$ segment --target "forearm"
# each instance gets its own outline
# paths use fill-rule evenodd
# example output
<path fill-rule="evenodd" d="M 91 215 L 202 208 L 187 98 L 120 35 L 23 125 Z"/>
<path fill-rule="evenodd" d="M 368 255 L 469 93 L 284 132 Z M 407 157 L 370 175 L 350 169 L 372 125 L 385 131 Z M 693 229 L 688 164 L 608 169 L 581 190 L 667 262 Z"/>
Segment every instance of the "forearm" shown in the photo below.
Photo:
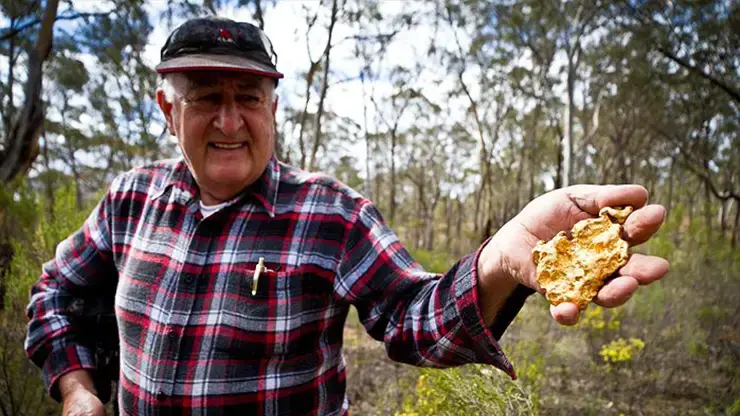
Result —
<path fill-rule="evenodd" d="M 389 228 L 384 224 L 372 206 L 366 204 L 359 213 L 357 225 L 351 228 L 351 232 L 343 245 L 346 249 L 337 271 L 335 287 L 342 289 L 336 293 L 356 306 L 363 324 L 372 337 L 385 343 L 389 357 L 394 360 L 421 366 L 447 367 L 471 363 L 482 363 L 494 365 L 515 377 L 513 369 L 495 339 L 505 330 L 510 319 L 494 319 L 499 309 L 513 316 L 520 310 L 507 302 L 516 285 L 509 287 L 506 280 L 486 279 L 485 291 L 481 290 L 478 261 L 483 248 L 473 254 L 465 256 L 443 275 L 426 274 L 412 259 Z M 495 322 L 496 332 L 490 329 L 483 317 L 481 297 L 487 298 L 485 304 L 490 316 L 487 322 Z"/>
<path fill-rule="evenodd" d="M 513 371 L 496 341 L 496 335 L 484 322 L 479 299 L 481 295 L 477 275 L 477 254 L 464 257 L 444 275 L 415 281 L 412 275 L 397 276 L 393 280 L 393 290 L 372 296 L 378 301 L 368 304 L 356 304 L 363 323 L 370 334 L 375 338 L 384 341 L 390 358 L 396 361 L 431 367 L 447 367 L 471 363 L 483 363 L 495 365 L 513 376 Z M 507 325 L 500 325 L 499 335 Z M 365 297 L 358 293 L 358 298 Z"/>
<path fill-rule="evenodd" d="M 74 370 L 60 377 L 58 383 L 60 395 L 63 401 L 78 390 L 84 390 L 97 396 L 97 392 L 95 388 L 91 372 L 83 369 L 78 370 Z"/>
<path fill-rule="evenodd" d="M 43 380 L 51 397 L 61 402 L 59 382 L 63 376 L 73 371 L 83 369 L 91 369 L 95 367 L 94 351 L 86 340 L 90 328 L 86 332 L 84 328 L 80 328 L 77 313 L 72 311 L 72 304 L 74 297 L 60 282 L 60 278 L 52 264 L 48 263 L 42 276 L 32 288 L 32 295 L 28 310 L 29 325 L 25 346 L 26 352 L 31 359 L 42 371 Z"/>

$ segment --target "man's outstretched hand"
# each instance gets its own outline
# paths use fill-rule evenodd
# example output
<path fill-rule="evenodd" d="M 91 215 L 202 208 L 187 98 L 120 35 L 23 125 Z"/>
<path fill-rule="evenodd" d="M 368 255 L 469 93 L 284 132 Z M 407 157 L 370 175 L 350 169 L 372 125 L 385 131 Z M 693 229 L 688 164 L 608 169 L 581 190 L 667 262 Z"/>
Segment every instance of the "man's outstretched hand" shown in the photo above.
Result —
<path fill-rule="evenodd" d="M 482 297 L 495 292 L 493 287 L 502 282 L 519 283 L 542 292 L 536 281 L 536 267 L 532 258 L 532 250 L 539 240 L 549 240 L 560 231 L 569 231 L 576 222 L 597 216 L 600 209 L 606 206 L 632 205 L 635 210 L 624 223 L 624 239 L 633 247 L 648 240 L 661 226 L 665 217 L 665 209 L 660 205 L 645 205 L 649 195 L 645 188 L 637 185 L 577 185 L 547 193 L 532 201 L 514 218 L 502 227 L 483 249 L 478 264 Z M 618 271 L 617 276 L 604 285 L 593 302 L 605 307 L 614 307 L 624 304 L 634 293 L 640 285 L 645 285 L 662 278 L 668 272 L 668 262 L 662 258 L 633 253 L 627 263 Z M 578 322 L 580 313 L 576 305 L 568 302 L 550 308 L 554 319 L 564 325 L 573 325 Z"/>

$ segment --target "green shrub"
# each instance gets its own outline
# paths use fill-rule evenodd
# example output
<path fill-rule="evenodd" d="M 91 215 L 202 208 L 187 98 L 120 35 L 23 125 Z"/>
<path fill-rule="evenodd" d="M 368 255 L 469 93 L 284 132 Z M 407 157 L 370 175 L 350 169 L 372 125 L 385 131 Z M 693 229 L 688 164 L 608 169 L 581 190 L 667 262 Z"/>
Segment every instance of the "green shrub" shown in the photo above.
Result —
<path fill-rule="evenodd" d="M 53 259 L 56 247 L 59 243 L 80 227 L 92 208 L 88 207 L 82 210 L 77 209 L 76 204 L 75 191 L 72 186 L 64 186 L 57 189 L 54 193 L 54 204 L 50 205 L 48 200 L 42 199 L 39 203 L 32 199 L 23 199 L 16 205 L 11 205 L 11 209 L 17 211 L 22 208 L 28 217 L 35 217 L 35 225 L 23 224 L 27 231 L 23 233 L 24 237 L 17 237 L 12 239 L 11 243 L 14 253 L 10 269 L 10 273 L 6 280 L 6 288 L 5 301 L 8 306 L 16 303 L 27 304 L 30 287 L 39 277 L 43 263 Z"/>
<path fill-rule="evenodd" d="M 54 193 L 54 203 L 40 197 L 27 185 L 17 184 L 12 191 L 7 188 L 0 190 L 0 225 L 4 231 L 2 244 L 10 245 L 12 256 L 9 272 L 5 277 L 5 307 L 0 316 L 0 406 L 5 414 L 19 415 L 59 414 L 61 408 L 47 396 L 38 370 L 28 359 L 23 348 L 27 321 L 24 315 L 24 310 L 29 300 L 29 288 L 40 276 L 42 263 L 53 258 L 57 244 L 80 226 L 89 212 L 89 208 L 82 210 L 77 209 L 74 188 L 70 186 L 59 187 Z"/>
<path fill-rule="evenodd" d="M 523 383 L 509 380 L 507 376 L 489 366 L 477 365 L 442 370 L 436 369 L 424 369 L 417 382 L 415 394 L 405 402 L 402 411 L 395 416 L 458 415 L 468 414 L 475 415 L 501 415 L 518 414 L 533 415 L 538 414 L 537 402 L 534 396 Z"/>
<path fill-rule="evenodd" d="M 449 255 L 442 253 L 429 251 L 422 249 L 410 250 L 411 255 L 427 272 L 436 273 L 444 273 L 448 271 L 455 261 L 449 258 Z"/>

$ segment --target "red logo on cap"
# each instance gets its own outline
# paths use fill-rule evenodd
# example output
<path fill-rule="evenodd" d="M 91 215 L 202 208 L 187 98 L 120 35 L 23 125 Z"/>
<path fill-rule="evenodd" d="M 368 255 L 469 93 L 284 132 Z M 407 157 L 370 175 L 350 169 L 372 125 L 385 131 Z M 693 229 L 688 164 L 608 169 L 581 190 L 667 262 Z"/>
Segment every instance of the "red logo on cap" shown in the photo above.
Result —
<path fill-rule="evenodd" d="M 223 29 L 219 29 L 218 40 L 219 41 L 221 42 L 234 43 L 234 41 L 231 33 L 227 30 Z"/>

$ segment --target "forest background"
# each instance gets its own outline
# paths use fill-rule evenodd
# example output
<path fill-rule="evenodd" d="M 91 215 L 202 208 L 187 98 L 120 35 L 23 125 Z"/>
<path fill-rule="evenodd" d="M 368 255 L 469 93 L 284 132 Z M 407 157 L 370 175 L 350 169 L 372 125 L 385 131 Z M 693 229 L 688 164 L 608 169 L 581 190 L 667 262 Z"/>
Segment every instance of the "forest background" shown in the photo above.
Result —
<path fill-rule="evenodd" d="M 79 226 L 115 175 L 147 161 L 179 155 L 152 98 L 159 81 L 152 69 L 167 33 L 189 16 L 212 14 L 247 20 L 265 28 L 279 54 L 278 66 L 287 76 L 279 88 L 280 106 L 276 123 L 279 158 L 307 170 L 329 172 L 373 200 L 409 250 L 430 271 L 445 271 L 459 256 L 472 251 L 532 199 L 553 189 L 575 183 L 639 183 L 650 189 L 651 201 L 666 206 L 668 220 L 655 239 L 634 250 L 666 257 L 672 264 L 668 277 L 641 290 L 625 307 L 609 310 L 592 305 L 574 329 L 554 324 L 541 297 L 532 296 L 501 341 L 521 377 L 515 382 L 486 366 L 470 366 L 449 370 L 424 370 L 389 362 L 381 346 L 366 335 L 354 314 L 348 322 L 345 337 L 352 412 L 363 415 L 551 414 L 646 415 L 740 415 L 740 39 L 740 4 L 727 0 L 620 0 L 426 1 L 320 0 L 310 2 L 257 0 L 78 1 L 62 0 L 0 0 L 0 415 L 58 414 L 60 409 L 44 395 L 39 374 L 22 352 L 29 287 L 59 242 Z"/>

